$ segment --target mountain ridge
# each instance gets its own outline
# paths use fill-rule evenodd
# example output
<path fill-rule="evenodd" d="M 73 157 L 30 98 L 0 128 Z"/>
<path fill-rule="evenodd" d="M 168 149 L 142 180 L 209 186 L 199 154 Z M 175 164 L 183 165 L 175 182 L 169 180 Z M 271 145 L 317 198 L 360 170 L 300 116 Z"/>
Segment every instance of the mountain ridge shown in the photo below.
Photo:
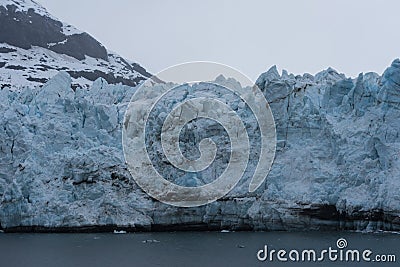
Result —
<path fill-rule="evenodd" d="M 102 44 L 87 33 L 79 30 L 69 24 L 60 21 L 49 13 L 43 6 L 33 0 L 0 0 L 0 56 L 0 88 L 11 87 L 16 88 L 26 86 L 40 86 L 61 70 L 67 71 L 73 79 L 74 86 L 89 88 L 92 82 L 98 78 L 102 78 L 113 84 L 120 83 L 130 86 L 135 86 L 141 81 L 152 76 L 145 69 L 136 62 L 132 63 L 117 54 L 106 49 Z"/>

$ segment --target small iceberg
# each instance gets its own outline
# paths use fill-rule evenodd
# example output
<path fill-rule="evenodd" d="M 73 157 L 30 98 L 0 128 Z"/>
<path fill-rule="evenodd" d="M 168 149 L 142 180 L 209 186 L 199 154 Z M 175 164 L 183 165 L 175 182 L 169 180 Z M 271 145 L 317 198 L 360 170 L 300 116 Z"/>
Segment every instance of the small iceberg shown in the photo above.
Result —
<path fill-rule="evenodd" d="M 155 239 L 150 239 L 146 240 L 143 240 L 142 243 L 160 243 L 160 241 Z"/>
<path fill-rule="evenodd" d="M 116 234 L 126 234 L 127 232 L 123 230 L 117 231 L 119 230 L 113 230 L 115 231 L 112 233 Z"/>

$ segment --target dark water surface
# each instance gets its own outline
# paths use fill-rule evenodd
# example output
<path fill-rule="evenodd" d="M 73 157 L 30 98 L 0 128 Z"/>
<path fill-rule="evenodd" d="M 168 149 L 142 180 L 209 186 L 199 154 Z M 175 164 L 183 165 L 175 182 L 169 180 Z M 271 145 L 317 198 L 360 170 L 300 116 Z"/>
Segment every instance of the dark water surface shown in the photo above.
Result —
<path fill-rule="evenodd" d="M 93 266 L 166 266 L 170 267 L 177 266 L 400 266 L 400 235 L 387 233 L 369 234 L 346 232 L 234 232 L 227 233 L 214 232 L 166 232 L 160 233 L 98 234 L 0 234 L 0 266 L 27 266 L 40 267 L 55 266 L 59 267 L 68 266 L 84 267 Z M 395 254 L 397 262 L 393 263 L 329 261 L 326 255 L 326 260 L 322 262 L 278 262 L 275 255 L 274 262 L 266 261 L 260 262 L 255 254 L 267 244 L 269 249 L 288 250 L 297 249 L 301 251 L 305 249 L 313 249 L 319 252 L 330 247 L 337 249 L 336 241 L 340 238 L 345 238 L 348 244 L 347 249 L 357 249 L 361 251 L 368 248 L 374 253 L 369 257 L 373 258 L 378 254 Z"/>

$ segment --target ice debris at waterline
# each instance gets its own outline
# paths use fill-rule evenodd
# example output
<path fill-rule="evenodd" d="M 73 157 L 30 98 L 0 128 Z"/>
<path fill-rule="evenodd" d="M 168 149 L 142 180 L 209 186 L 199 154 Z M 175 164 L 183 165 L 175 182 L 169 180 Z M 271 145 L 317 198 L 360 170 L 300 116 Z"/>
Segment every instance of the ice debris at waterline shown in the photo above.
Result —
<path fill-rule="evenodd" d="M 118 229 L 129 230 L 179 230 L 190 229 L 239 230 L 243 229 L 262 230 L 297 230 L 344 229 L 400 231 L 400 136 L 400 61 L 396 59 L 381 77 L 375 73 L 360 74 L 356 79 L 347 78 L 330 68 L 313 76 L 308 74 L 297 77 L 284 71 L 281 76 L 274 67 L 259 77 L 257 83 L 269 101 L 276 120 L 278 145 L 275 161 L 264 185 L 252 194 L 247 192 L 248 181 L 245 179 L 225 197 L 211 204 L 195 208 L 176 208 L 158 202 L 150 198 L 131 180 L 124 161 L 121 144 L 121 130 L 124 112 L 135 88 L 122 85 L 110 85 L 103 79 L 96 80 L 90 89 L 71 89 L 71 78 L 66 72 L 60 72 L 42 87 L 14 89 L 5 88 L 0 91 L 0 158 L 0 224 L 5 231 L 33 230 L 37 231 Z M 201 133 L 209 131 L 215 136 L 221 133 L 221 154 L 216 156 L 222 163 L 229 144 L 224 141 L 223 129 L 209 123 L 199 121 L 194 127 L 189 126 L 181 136 L 183 147 L 190 146 L 189 141 L 200 139 Z M 204 176 L 193 175 L 174 182 L 188 185 L 199 184 L 213 180 L 223 169 L 225 164 L 217 164 Z M 159 140 L 151 139 L 157 149 Z M 250 164 L 257 156 L 251 155 Z M 186 97 L 179 94 L 180 102 Z M 159 163 L 163 159 L 153 159 Z M 166 173 L 173 178 L 174 173 Z"/>

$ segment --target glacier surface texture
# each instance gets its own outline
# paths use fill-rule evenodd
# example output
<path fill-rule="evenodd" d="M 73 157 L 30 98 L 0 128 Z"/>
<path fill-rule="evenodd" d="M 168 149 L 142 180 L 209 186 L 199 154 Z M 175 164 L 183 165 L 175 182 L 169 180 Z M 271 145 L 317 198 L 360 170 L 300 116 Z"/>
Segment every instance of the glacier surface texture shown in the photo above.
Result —
<path fill-rule="evenodd" d="M 374 73 L 360 74 L 356 79 L 348 78 L 330 68 L 315 75 L 306 74 L 295 76 L 286 72 L 279 74 L 274 66 L 256 81 L 268 100 L 275 118 L 277 133 L 277 150 L 274 163 L 265 183 L 256 192 L 248 193 L 249 177 L 257 159 L 257 126 L 251 113 L 245 106 L 228 96 L 224 97 L 242 116 L 252 142 L 249 166 L 244 178 L 228 195 L 211 204 L 194 208 L 178 208 L 155 201 L 139 188 L 131 178 L 123 156 L 121 137 L 124 113 L 128 103 L 136 89 L 125 85 L 111 85 L 101 78 L 97 79 L 90 88 L 71 87 L 72 79 L 67 72 L 60 72 L 41 87 L 3 88 L 0 93 L 0 227 L 7 231 L 45 231 L 94 229 L 163 230 L 173 229 L 288 230 L 352 229 L 361 230 L 400 230 L 400 120 L 400 60 L 395 60 L 381 76 Z M 181 133 L 181 145 L 188 157 L 197 157 L 197 140 L 212 136 L 218 145 L 216 163 L 200 174 L 183 174 L 171 168 L 161 155 L 159 135 L 153 133 L 147 141 L 151 158 L 165 177 L 180 185 L 197 186 L 211 181 L 220 175 L 226 165 L 229 142 L 223 128 L 208 120 L 192 121 Z M 161 129 L 162 120 L 155 114 L 149 131 Z M 188 94 L 178 93 L 174 96 L 178 102 L 184 100 Z M 161 107 L 155 110 L 165 117 L 166 111 Z M 218 77 L 226 82 L 236 83 L 229 79 Z"/>

